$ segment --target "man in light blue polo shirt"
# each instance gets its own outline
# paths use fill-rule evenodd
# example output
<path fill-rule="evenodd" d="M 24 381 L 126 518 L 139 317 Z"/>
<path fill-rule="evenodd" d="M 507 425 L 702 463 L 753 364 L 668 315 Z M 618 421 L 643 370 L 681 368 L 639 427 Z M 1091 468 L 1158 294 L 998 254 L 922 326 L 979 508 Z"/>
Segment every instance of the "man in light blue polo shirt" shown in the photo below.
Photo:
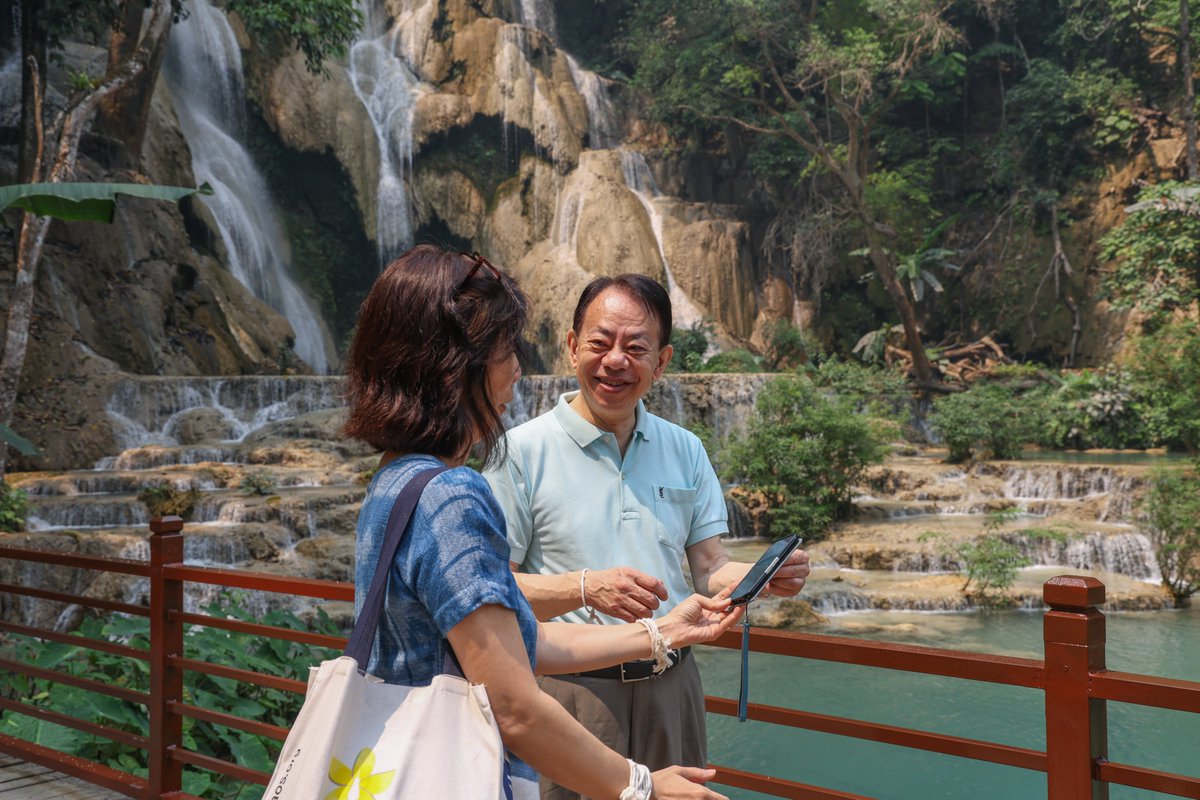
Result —
<path fill-rule="evenodd" d="M 682 566 L 685 559 L 696 591 L 710 595 L 741 579 L 751 564 L 730 561 L 719 537 L 729 529 L 720 484 L 697 436 L 646 411 L 642 398 L 670 361 L 671 304 L 664 287 L 644 276 L 630 274 L 591 281 L 580 297 L 566 342 L 581 390 L 561 396 L 555 409 L 508 432 L 506 462 L 485 473 L 505 513 L 514 571 L 538 618 L 578 622 L 617 622 L 664 614 L 689 594 Z M 610 747 L 654 769 L 672 764 L 707 765 L 703 692 L 694 660 L 684 649 L 663 674 L 651 677 L 652 660 L 577 675 L 542 679 L 542 686 Z M 807 555 L 797 550 L 767 590 L 788 597 L 800 591 L 809 572 Z M 543 781 L 541 797 L 556 800 L 578 796 Z"/>

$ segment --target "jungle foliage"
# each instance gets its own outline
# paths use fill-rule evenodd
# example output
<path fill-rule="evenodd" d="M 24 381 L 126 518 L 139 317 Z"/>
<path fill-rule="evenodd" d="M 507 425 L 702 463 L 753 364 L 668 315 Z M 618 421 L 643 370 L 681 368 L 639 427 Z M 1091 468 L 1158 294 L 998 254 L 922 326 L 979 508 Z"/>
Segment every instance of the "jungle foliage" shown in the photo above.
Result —
<path fill-rule="evenodd" d="M 900 330 L 898 343 L 913 351 L 913 372 L 923 382 L 920 353 L 930 342 L 971 340 L 986 330 L 1024 356 L 1075 367 L 1091 304 L 1101 299 L 1088 233 L 1075 226 L 1092 212 L 1098 180 L 1167 140 L 1185 140 L 1174 183 L 1145 186 L 1127 222 L 1111 233 L 1098 254 L 1107 293 L 1118 302 L 1171 311 L 1197 299 L 1196 177 L 1186 165 L 1194 160 L 1193 99 L 1187 70 L 1197 37 L 1195 2 L 1184 21 L 1174 0 L 1122 3 L 1111 0 L 844 0 L 834 3 L 770 0 L 591 0 L 590 6 L 627 16 L 620 57 L 598 54 L 596 66 L 631 82 L 650 99 L 649 113 L 670 130 L 670 148 L 723 160 L 749 180 L 763 225 L 763 250 L 780 256 L 776 268 L 805 302 L 837 312 L 839 326 L 859 325 L 850 343 L 872 330 Z M 850 317 L 841 311 L 851 306 L 867 312 Z"/>

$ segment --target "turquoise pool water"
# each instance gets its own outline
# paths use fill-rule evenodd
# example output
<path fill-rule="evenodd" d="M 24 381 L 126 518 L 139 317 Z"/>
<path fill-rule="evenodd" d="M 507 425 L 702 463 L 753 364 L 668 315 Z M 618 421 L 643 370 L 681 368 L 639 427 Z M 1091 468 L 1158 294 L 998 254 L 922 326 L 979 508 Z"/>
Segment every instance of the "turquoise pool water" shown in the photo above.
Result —
<path fill-rule="evenodd" d="M 1044 700 L 1040 691 L 771 655 L 751 654 L 750 701 L 1034 748 L 1044 749 Z M 709 714 L 710 760 L 714 763 L 885 800 L 928 800 L 932 798 L 969 798 L 973 800 L 1046 800 L 1045 774 L 869 742 Z M 880 625 L 882 633 L 854 635 L 922 645 L 1035 658 L 1041 658 L 1042 617 L 1039 613 L 1017 612 L 966 615 L 889 613 L 834 618 Z M 1200 681 L 1200 609 L 1108 615 L 1107 665 L 1110 669 Z M 1200 775 L 1200 715 L 1109 703 L 1109 755 L 1111 760 L 1191 775 Z M 737 697 L 739 655 L 735 651 L 697 648 L 707 694 Z M 1145 800 L 1170 796 L 1113 785 L 1110 800 Z M 762 798 L 766 795 L 716 786 L 732 798 Z"/>

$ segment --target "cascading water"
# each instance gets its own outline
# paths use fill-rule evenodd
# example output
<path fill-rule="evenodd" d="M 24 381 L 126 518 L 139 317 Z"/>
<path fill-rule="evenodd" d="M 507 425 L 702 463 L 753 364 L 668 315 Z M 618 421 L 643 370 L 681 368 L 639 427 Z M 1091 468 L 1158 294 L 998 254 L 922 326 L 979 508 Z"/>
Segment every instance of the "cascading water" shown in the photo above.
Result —
<path fill-rule="evenodd" d="M 667 279 L 667 287 L 671 299 L 674 327 L 682 329 L 698 326 L 704 322 L 704 315 L 676 283 L 664 248 L 662 229 L 662 216 L 654 201 L 661 194 L 645 159 L 640 153 L 627 150 L 621 150 L 622 164 L 626 185 L 638 198 L 650 219 Z"/>
<path fill-rule="evenodd" d="M 565 54 L 576 87 L 584 99 L 588 111 L 589 129 L 589 148 L 594 149 L 611 149 L 620 143 L 620 132 L 613 106 L 609 98 L 605 81 L 597 74 L 581 67 L 573 56 Z"/>
<path fill-rule="evenodd" d="M 382 266 L 413 244 L 412 211 L 407 180 L 412 168 L 412 131 L 415 102 L 418 96 L 419 80 L 401 55 L 410 55 L 416 46 L 410 31 L 419 26 L 403 24 L 410 21 L 414 11 L 410 2 L 405 17 L 389 24 L 382 0 L 359 0 L 358 5 L 365 21 L 361 37 L 350 49 L 348 77 L 374 128 L 380 155 L 376 202 L 376 246 Z M 400 46 L 409 53 L 397 54 Z"/>
<path fill-rule="evenodd" d="M 19 123 L 19 117 L 21 105 L 21 62 L 20 53 L 16 52 L 0 66 L 0 125 L 7 127 L 16 127 Z"/>
<path fill-rule="evenodd" d="M 539 30 L 546 34 L 551 40 L 557 40 L 556 21 L 552 2 L 548 0 L 521 0 L 520 5 L 521 23 L 527 27 Z"/>
<path fill-rule="evenodd" d="M 238 139 L 244 127 L 243 75 L 240 49 L 225 14 L 206 0 L 191 0 L 188 16 L 174 27 L 168 49 L 165 73 L 175 99 L 180 126 L 191 150 L 196 181 L 209 183 L 216 192 L 203 200 L 212 213 L 227 250 L 230 271 L 260 299 L 284 315 L 295 331 L 295 352 L 317 373 L 328 373 L 332 352 L 331 339 L 313 305 L 288 275 L 288 242 L 273 211 L 274 206 L 266 182 L 251 156 Z"/>

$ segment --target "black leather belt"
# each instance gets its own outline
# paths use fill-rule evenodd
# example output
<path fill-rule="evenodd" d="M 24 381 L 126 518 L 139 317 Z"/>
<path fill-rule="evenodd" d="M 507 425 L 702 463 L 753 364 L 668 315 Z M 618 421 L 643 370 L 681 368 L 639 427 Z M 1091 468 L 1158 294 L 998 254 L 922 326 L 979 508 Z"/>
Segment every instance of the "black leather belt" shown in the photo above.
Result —
<path fill-rule="evenodd" d="M 631 682 L 645 680 L 655 676 L 653 670 L 655 663 L 653 659 L 643 659 L 622 663 L 615 666 L 584 672 L 574 673 L 575 676 L 596 678 L 619 679 L 623 682 Z M 669 664 L 668 668 L 679 663 L 690 654 L 690 647 L 685 647 L 679 650 L 668 651 Z"/>

